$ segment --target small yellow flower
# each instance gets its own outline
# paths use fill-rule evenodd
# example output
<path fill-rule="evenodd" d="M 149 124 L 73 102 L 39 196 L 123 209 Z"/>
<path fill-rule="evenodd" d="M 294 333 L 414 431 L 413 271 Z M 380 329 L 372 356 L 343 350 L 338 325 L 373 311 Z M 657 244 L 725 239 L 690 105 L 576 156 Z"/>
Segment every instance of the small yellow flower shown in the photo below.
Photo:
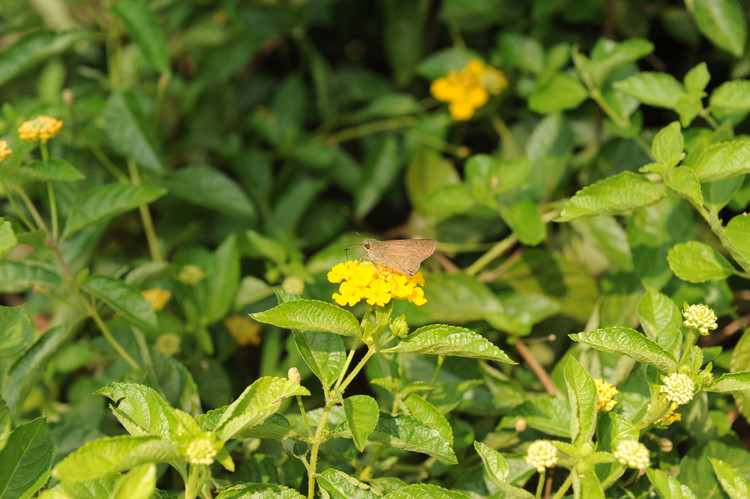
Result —
<path fill-rule="evenodd" d="M 148 301 L 151 306 L 155 311 L 159 311 L 163 310 L 165 306 L 171 297 L 171 292 L 160 288 L 152 288 L 141 292 L 142 296 Z"/>
<path fill-rule="evenodd" d="M 420 286 L 424 286 L 424 277 L 420 271 L 410 277 L 399 273 L 381 265 L 376 265 L 368 261 L 358 263 L 355 259 L 334 266 L 327 276 L 329 282 L 340 283 L 339 292 L 333 294 L 333 299 L 340 305 L 347 305 L 352 306 L 362 300 L 366 300 L 371 305 L 384 306 L 393 299 L 405 299 L 419 306 L 423 305 L 427 301 L 424 297 L 424 291 Z"/>
<path fill-rule="evenodd" d="M 63 125 L 62 121 L 51 117 L 42 115 L 32 120 L 24 122 L 19 129 L 19 135 L 21 139 L 27 142 L 38 142 L 45 143 L 50 139 L 56 136 Z"/>
<path fill-rule="evenodd" d="M 611 384 L 600 379 L 594 379 L 597 390 L 597 411 L 610 412 L 617 403 L 613 398 L 619 391 Z"/>
<path fill-rule="evenodd" d="M 12 149 L 9 148 L 7 142 L 4 140 L 0 140 L 0 162 L 4 161 L 12 152 Z"/>
<path fill-rule="evenodd" d="M 298 385 L 300 384 L 302 379 L 299 371 L 296 367 L 292 367 L 288 369 L 288 380 Z"/>
<path fill-rule="evenodd" d="M 686 374 L 674 373 L 663 379 L 664 384 L 660 389 L 661 393 L 664 393 L 667 399 L 679 405 L 687 404 L 693 398 L 695 386 L 694 382 Z"/>
<path fill-rule="evenodd" d="M 261 340 L 259 336 L 260 329 L 260 325 L 248 317 L 240 316 L 236 314 L 222 321 L 229 331 L 231 335 L 237 342 L 239 344 L 244 346 L 249 344 L 256 345 L 260 344 Z"/>
<path fill-rule="evenodd" d="M 540 473 L 544 472 L 546 468 L 552 467 L 556 465 L 558 458 L 557 453 L 557 449 L 550 441 L 544 440 L 537 440 L 530 445 L 527 450 L 527 454 L 525 457 L 526 462 L 536 469 Z"/>
<path fill-rule="evenodd" d="M 178 275 L 178 280 L 183 283 L 190 285 L 194 285 L 201 281 L 205 277 L 205 273 L 203 271 L 199 266 L 192 264 L 187 265 L 183 266 Z"/>
<path fill-rule="evenodd" d="M 679 406 L 676 402 L 671 402 L 670 407 L 666 413 L 658 420 L 653 424 L 658 427 L 663 428 L 668 426 L 677 421 L 681 421 L 681 414 L 676 412 L 675 412 Z"/>
<path fill-rule="evenodd" d="M 181 340 L 179 335 L 173 332 L 168 332 L 160 335 L 156 340 L 155 345 L 155 349 L 160 351 L 168 356 L 172 356 L 179 353 Z"/>
<path fill-rule="evenodd" d="M 212 438 L 208 436 L 200 436 L 193 440 L 189 445 L 186 452 L 189 463 L 195 465 L 209 465 L 213 463 L 218 450 Z"/>
<path fill-rule="evenodd" d="M 705 336 L 709 334 L 709 330 L 713 330 L 717 329 L 716 317 L 715 312 L 705 305 L 701 304 L 687 306 L 686 302 L 682 313 L 685 319 L 683 323 L 686 327 L 691 327 L 697 329 L 700 333 L 700 334 Z"/>
<path fill-rule="evenodd" d="M 614 454 L 615 458 L 622 464 L 629 467 L 644 470 L 650 466 L 649 450 L 644 445 L 636 440 L 624 440 L 618 444 Z"/>
<path fill-rule="evenodd" d="M 449 103 L 449 111 L 452 118 L 458 121 L 464 121 L 470 119 L 476 110 L 487 103 L 491 94 L 496 95 L 509 85 L 503 72 L 495 68 L 486 66 L 484 62 L 478 59 L 471 59 L 461 71 L 451 71 L 444 77 L 438 78 L 431 83 L 430 91 L 435 99 Z"/>

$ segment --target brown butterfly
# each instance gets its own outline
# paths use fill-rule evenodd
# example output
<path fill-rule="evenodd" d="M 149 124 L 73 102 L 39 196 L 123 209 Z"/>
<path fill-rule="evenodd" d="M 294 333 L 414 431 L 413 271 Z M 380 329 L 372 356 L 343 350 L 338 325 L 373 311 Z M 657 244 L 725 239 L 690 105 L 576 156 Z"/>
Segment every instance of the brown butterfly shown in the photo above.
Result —
<path fill-rule="evenodd" d="M 362 244 L 363 248 L 367 251 L 367 256 L 373 263 L 383 265 L 402 274 L 411 277 L 417 272 L 422 261 L 423 261 L 433 254 L 436 246 L 436 240 L 432 239 L 416 239 L 394 240 L 379 241 L 372 238 L 366 238 Z"/>

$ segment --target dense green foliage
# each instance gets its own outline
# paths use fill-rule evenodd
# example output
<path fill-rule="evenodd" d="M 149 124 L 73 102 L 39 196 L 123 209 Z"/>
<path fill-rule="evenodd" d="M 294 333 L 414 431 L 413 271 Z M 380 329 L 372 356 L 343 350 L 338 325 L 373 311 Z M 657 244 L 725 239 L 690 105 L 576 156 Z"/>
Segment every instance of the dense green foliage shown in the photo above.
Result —
<path fill-rule="evenodd" d="M 384 0 L 373 2 L 322 0 L 104 0 L 3 0 L 0 10 L 0 346 L 0 497 L 277 497 L 392 498 L 535 497 L 748 497 L 750 485 L 750 294 L 750 138 L 750 60 L 747 0 Z M 438 246 L 416 276 L 386 284 L 380 272 L 336 265 L 362 255 L 363 233 L 380 239 L 433 238 Z"/>

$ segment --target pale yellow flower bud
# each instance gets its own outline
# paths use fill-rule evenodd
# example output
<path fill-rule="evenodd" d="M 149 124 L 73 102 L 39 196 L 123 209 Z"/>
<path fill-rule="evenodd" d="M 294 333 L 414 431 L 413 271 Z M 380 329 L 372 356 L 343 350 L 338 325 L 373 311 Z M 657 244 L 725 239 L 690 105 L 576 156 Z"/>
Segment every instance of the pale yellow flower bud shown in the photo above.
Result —
<path fill-rule="evenodd" d="M 296 367 L 291 367 L 288 371 L 288 380 L 298 385 L 301 384 L 301 379 L 302 381 L 301 375 L 299 371 Z"/>
<path fill-rule="evenodd" d="M 282 283 L 282 289 L 286 292 L 293 295 L 300 295 L 304 292 L 305 286 L 304 281 L 300 277 L 296 276 L 288 276 Z"/>
<path fill-rule="evenodd" d="M 636 440 L 626 440 L 619 443 L 614 453 L 615 458 L 622 464 L 632 468 L 644 470 L 650 466 L 649 450 L 645 446 Z"/>
<path fill-rule="evenodd" d="M 679 373 L 674 373 L 663 379 L 664 384 L 660 389 L 661 393 L 664 393 L 667 399 L 670 400 L 679 405 L 687 404 L 692 399 L 694 394 L 695 384 L 687 375 Z"/>
<path fill-rule="evenodd" d="M 540 473 L 544 472 L 546 468 L 552 467 L 556 465 L 558 459 L 557 452 L 557 448 L 550 442 L 546 440 L 537 440 L 530 445 L 527 450 L 527 454 L 525 457 L 526 462 L 536 469 Z"/>
<path fill-rule="evenodd" d="M 717 329 L 716 317 L 715 312 L 705 305 L 701 304 L 687 306 L 686 302 L 682 313 L 685 319 L 683 323 L 686 327 L 691 327 L 696 329 L 704 336 L 709 334 L 709 330 L 713 330 Z"/>

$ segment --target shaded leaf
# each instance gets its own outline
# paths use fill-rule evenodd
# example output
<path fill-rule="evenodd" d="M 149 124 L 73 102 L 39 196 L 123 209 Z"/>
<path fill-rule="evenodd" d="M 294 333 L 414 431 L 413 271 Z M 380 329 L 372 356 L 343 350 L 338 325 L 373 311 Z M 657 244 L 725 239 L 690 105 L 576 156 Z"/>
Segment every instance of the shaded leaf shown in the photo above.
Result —
<path fill-rule="evenodd" d="M 112 499 L 150 499 L 156 488 L 156 466 L 153 464 L 137 466 L 119 479 L 112 493 L 109 497 Z"/>
<path fill-rule="evenodd" d="M 587 99 L 589 94 L 587 90 L 579 80 L 574 75 L 567 73 L 557 73 L 544 85 L 533 92 L 528 99 L 528 106 L 531 110 L 541 114 L 547 114 L 576 108 L 585 100 Z"/>
<path fill-rule="evenodd" d="M 744 51 L 746 36 L 746 25 L 745 16 L 741 4 L 736 0 L 694 0 L 691 4 L 693 17 L 700 31 L 716 46 L 728 51 L 736 57 L 741 57 Z"/>
<path fill-rule="evenodd" d="M 329 468 L 318 475 L 316 480 L 321 489 L 325 491 L 331 499 L 374 499 L 378 497 L 382 497 L 371 490 L 370 486 L 341 471 Z"/>
<path fill-rule="evenodd" d="M 7 293 L 15 293 L 24 291 L 30 288 L 34 285 L 46 285 L 54 287 L 62 285 L 62 281 L 59 275 L 53 271 L 41 266 L 29 264 L 22 262 L 0 261 L 0 291 Z"/>
<path fill-rule="evenodd" d="M 304 499 L 305 497 L 295 490 L 285 486 L 271 483 L 245 483 L 222 489 L 220 493 L 215 497 L 218 499 Z"/>
<path fill-rule="evenodd" d="M 107 123 L 106 130 L 112 147 L 124 157 L 132 159 L 138 165 L 154 173 L 163 173 L 165 169 L 163 165 L 157 143 L 148 127 L 146 119 L 134 95 L 130 93 L 113 93 L 108 99 L 105 111 L 105 116 Z"/>
<path fill-rule="evenodd" d="M 575 341 L 582 342 L 602 351 L 616 353 L 628 356 L 638 361 L 652 365 L 664 372 L 673 372 L 676 367 L 676 360 L 672 355 L 656 343 L 633 329 L 620 327 L 612 327 L 568 335 Z"/>
<path fill-rule="evenodd" d="M 20 425 L 11 433 L 6 445 L 0 452 L 0 496 L 7 498 L 15 498 L 24 499 L 32 497 L 37 490 L 42 487 L 48 479 L 54 455 L 56 451 L 51 434 L 44 418 L 38 418 L 30 422 Z"/>
<path fill-rule="evenodd" d="M 293 330 L 295 343 L 299 352 L 306 364 L 317 378 L 328 388 L 335 382 L 341 372 L 346 358 L 346 351 L 344 342 L 341 336 L 324 331 L 313 332 Z"/>
<path fill-rule="evenodd" d="M 724 229 L 724 233 L 733 247 L 731 248 L 733 255 L 745 271 L 750 271 L 750 216 L 746 214 L 741 214 L 732 218 Z"/>
<path fill-rule="evenodd" d="M 84 178 L 84 175 L 70 163 L 62 159 L 52 158 L 45 161 L 34 161 L 20 167 L 18 171 L 19 182 L 42 181 L 76 181 Z"/>
<path fill-rule="evenodd" d="M 379 410 L 378 405 L 375 399 L 366 395 L 355 395 L 344 399 L 343 406 L 347 424 L 356 447 L 361 452 L 363 451 L 367 442 L 367 438 L 376 427 L 379 417 Z"/>
<path fill-rule="evenodd" d="M 413 484 L 406 487 L 396 490 L 385 495 L 384 498 L 389 499 L 423 499 L 427 498 L 432 499 L 470 499 L 469 495 L 459 491 L 454 491 L 443 488 L 436 485 L 428 484 Z"/>
<path fill-rule="evenodd" d="M 12 355 L 21 351 L 33 340 L 34 330 L 30 320 L 24 311 L 23 307 L 10 307 L 0 306 L 0 331 L 2 331 L 2 335 L 0 335 L 0 357 Z"/>
<path fill-rule="evenodd" d="M 326 331 L 345 336 L 356 337 L 360 335 L 359 322 L 351 312 L 326 302 L 314 300 L 296 300 L 284 303 L 266 311 L 249 314 L 252 318 L 260 322 L 274 325 L 282 328 L 297 329 L 304 331 Z"/>
<path fill-rule="evenodd" d="M 434 457 L 447 464 L 457 464 L 457 460 L 449 442 L 440 436 L 439 432 L 422 423 L 416 419 L 409 416 L 401 415 L 394 416 L 381 412 L 376 428 L 368 437 L 369 441 L 377 442 L 393 448 L 423 453 Z"/>
<path fill-rule="evenodd" d="M 21 74 L 31 69 L 49 59 L 68 50 L 75 44 L 87 36 L 84 31 L 70 31 L 59 33 L 48 30 L 36 30 L 15 41 L 11 46 L 4 48 L 0 55 L 0 86 L 14 79 Z"/>
<path fill-rule="evenodd" d="M 750 396 L 750 371 L 743 371 L 745 372 L 726 373 L 722 374 L 716 381 L 709 386 L 703 388 L 707 391 L 730 394 L 748 397 Z"/>
<path fill-rule="evenodd" d="M 88 293 L 105 302 L 129 321 L 141 327 L 156 328 L 157 323 L 155 311 L 146 299 L 142 296 L 140 292 L 119 279 L 103 275 L 90 275 L 82 284 L 82 288 Z"/>
<path fill-rule="evenodd" d="M 123 23 L 143 54 L 155 69 L 161 73 L 170 73 L 166 35 L 154 13 L 149 8 L 148 3 L 144 0 L 120 0 L 111 7 Z"/>
<path fill-rule="evenodd" d="M 685 166 L 680 166 L 670 171 L 664 178 L 666 185 L 670 188 L 686 197 L 699 206 L 703 205 L 704 201 L 700 183 L 692 168 Z"/>

